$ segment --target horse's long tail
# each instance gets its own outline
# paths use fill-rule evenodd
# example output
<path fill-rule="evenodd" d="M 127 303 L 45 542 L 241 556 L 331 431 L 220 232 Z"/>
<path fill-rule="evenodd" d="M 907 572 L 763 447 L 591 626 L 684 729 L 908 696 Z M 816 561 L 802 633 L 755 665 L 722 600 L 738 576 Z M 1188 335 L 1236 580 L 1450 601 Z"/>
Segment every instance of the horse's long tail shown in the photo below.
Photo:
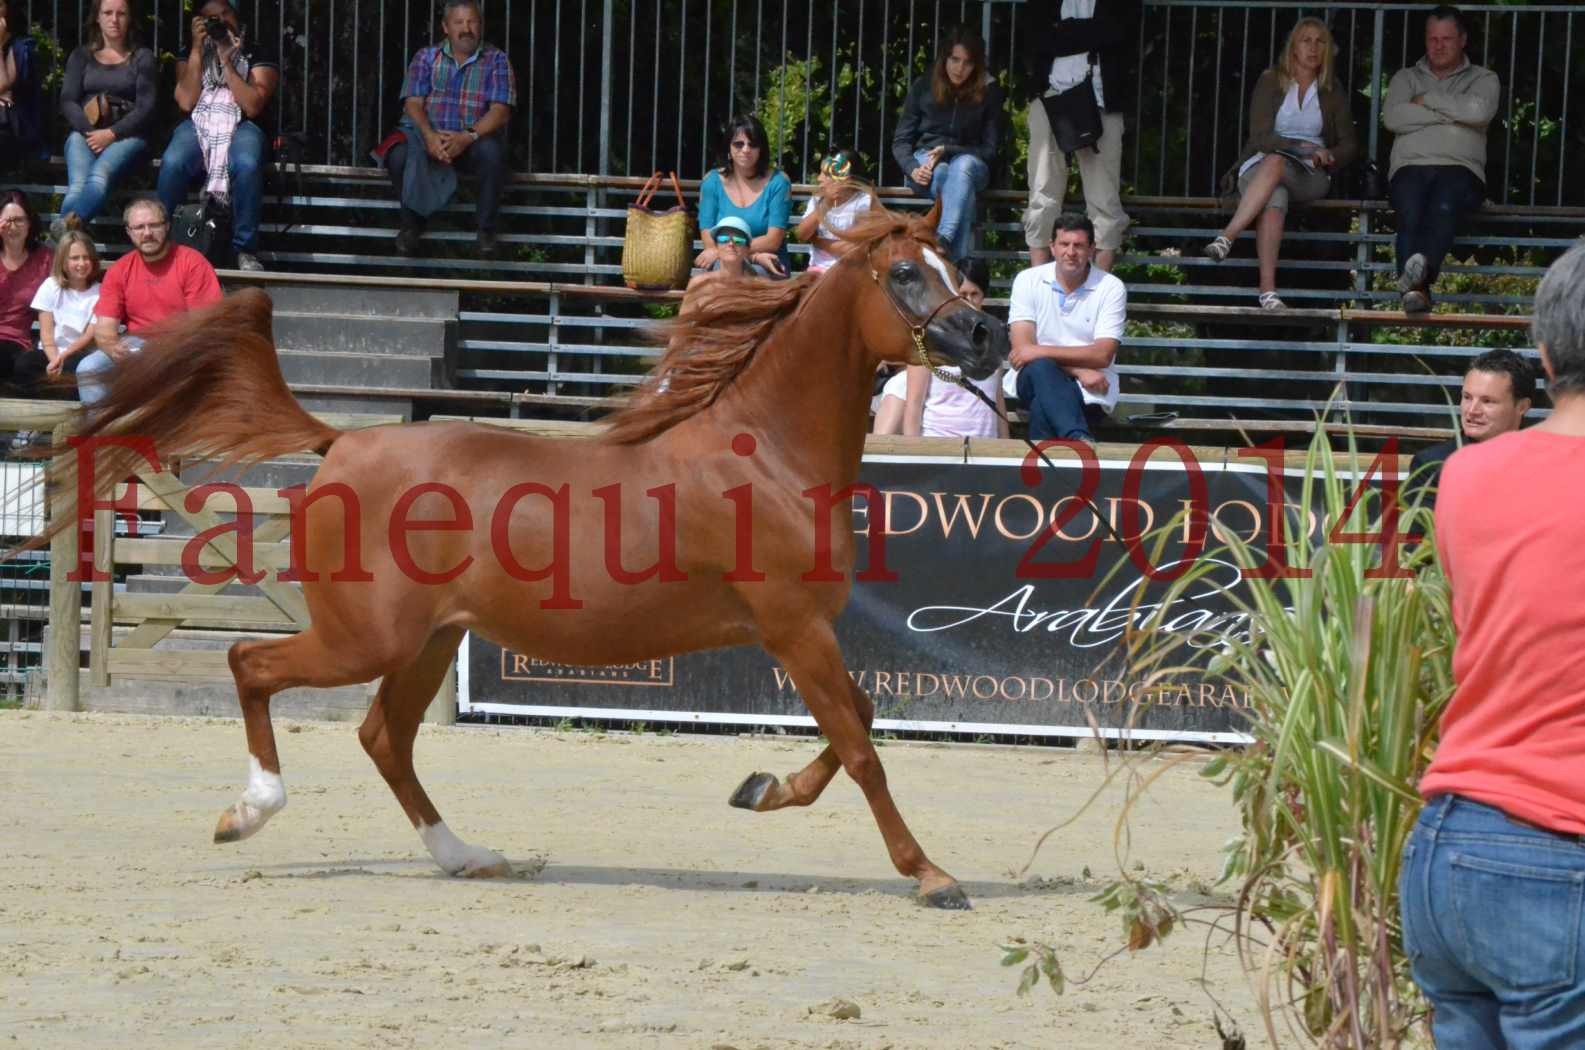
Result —
<path fill-rule="evenodd" d="M 79 463 L 93 455 L 93 496 L 102 500 L 135 469 L 149 469 L 151 453 L 162 467 L 176 458 L 218 462 L 220 472 L 291 452 L 324 451 L 343 433 L 315 419 L 293 397 L 280 370 L 272 330 L 272 303 L 261 289 L 245 289 L 212 306 L 182 314 L 151 330 L 144 347 L 104 374 L 108 393 L 93 406 L 73 448 L 56 457 L 49 470 L 51 482 L 77 488 Z M 42 543 L 71 521 L 57 519 L 35 543 Z"/>

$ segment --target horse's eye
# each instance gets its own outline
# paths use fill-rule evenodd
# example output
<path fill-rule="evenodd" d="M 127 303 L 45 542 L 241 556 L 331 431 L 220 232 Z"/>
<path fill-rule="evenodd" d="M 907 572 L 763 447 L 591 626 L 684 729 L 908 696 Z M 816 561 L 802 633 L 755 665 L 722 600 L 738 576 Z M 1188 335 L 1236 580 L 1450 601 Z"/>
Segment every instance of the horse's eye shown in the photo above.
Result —
<path fill-rule="evenodd" d="M 919 276 L 918 268 L 911 261 L 904 261 L 894 264 L 891 270 L 892 281 L 905 284 L 918 280 Z"/>

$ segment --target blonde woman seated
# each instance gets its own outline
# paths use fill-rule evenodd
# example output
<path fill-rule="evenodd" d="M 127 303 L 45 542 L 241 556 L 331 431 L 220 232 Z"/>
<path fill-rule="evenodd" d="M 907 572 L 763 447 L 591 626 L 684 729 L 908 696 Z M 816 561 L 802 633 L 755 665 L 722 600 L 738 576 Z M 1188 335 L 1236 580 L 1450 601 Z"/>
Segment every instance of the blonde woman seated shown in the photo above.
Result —
<path fill-rule="evenodd" d="M 1279 63 L 1259 78 L 1250 101 L 1250 133 L 1238 164 L 1223 177 L 1223 193 L 1231 193 L 1235 179 L 1240 201 L 1232 218 L 1221 234 L 1203 248 L 1203 255 L 1215 261 L 1226 259 L 1237 236 L 1254 223 L 1259 264 L 1259 305 L 1267 311 L 1286 308 L 1276 291 L 1276 269 L 1288 204 L 1313 201 L 1328 194 L 1334 174 L 1354 161 L 1360 150 L 1347 96 L 1333 76 L 1333 38 L 1322 20 L 1304 17 L 1291 30 Z"/>
<path fill-rule="evenodd" d="M 810 200 L 796 228 L 798 237 L 812 246 L 808 272 L 822 273 L 836 262 L 851 246 L 837 235 L 839 231 L 848 229 L 875 201 L 874 189 L 854 175 L 852 156 L 844 150 L 826 156 L 822 162 L 818 178 L 818 191 Z"/>
<path fill-rule="evenodd" d="M 990 378 L 968 381 L 994 401 L 995 411 L 957 382 L 947 382 L 922 365 L 910 365 L 887 380 L 876 411 L 874 433 L 946 437 L 1008 437 L 1002 379 L 1004 370 L 998 369 Z M 990 282 L 985 261 L 971 258 L 959 262 L 960 294 L 974 307 L 981 308 Z M 961 371 L 953 366 L 940 369 L 961 377 Z"/>

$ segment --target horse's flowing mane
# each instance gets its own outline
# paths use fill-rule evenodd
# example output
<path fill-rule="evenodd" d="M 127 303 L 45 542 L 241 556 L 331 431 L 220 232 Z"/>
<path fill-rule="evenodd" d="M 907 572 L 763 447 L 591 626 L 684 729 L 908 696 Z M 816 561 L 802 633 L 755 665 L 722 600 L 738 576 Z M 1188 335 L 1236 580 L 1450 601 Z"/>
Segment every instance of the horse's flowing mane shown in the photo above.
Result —
<path fill-rule="evenodd" d="M 876 206 L 837 235 L 855 246 L 824 275 L 804 274 L 787 281 L 722 277 L 698 287 L 685 299 L 678 318 L 653 330 L 652 336 L 667 347 L 658 364 L 625 406 L 610 416 L 604 440 L 617 444 L 635 444 L 652 438 L 713 405 L 750 363 L 759 349 L 783 320 L 794 315 L 820 281 L 833 281 L 862 271 L 852 260 L 863 260 L 879 241 L 905 231 L 922 240 L 933 240 L 933 232 L 920 220 Z"/>

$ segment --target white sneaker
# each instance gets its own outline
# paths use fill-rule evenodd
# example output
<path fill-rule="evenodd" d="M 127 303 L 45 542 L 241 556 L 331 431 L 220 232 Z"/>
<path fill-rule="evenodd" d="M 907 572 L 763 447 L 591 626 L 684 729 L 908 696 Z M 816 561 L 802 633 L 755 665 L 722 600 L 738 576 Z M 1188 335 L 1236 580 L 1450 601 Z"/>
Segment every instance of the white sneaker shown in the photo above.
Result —
<path fill-rule="evenodd" d="M 10 451 L 15 452 L 26 451 L 38 436 L 39 432 L 35 430 L 21 430 L 16 433 L 10 443 Z"/>
<path fill-rule="evenodd" d="M 261 262 L 253 253 L 247 252 L 238 252 L 237 259 L 237 268 L 242 271 L 259 272 L 265 269 Z"/>

